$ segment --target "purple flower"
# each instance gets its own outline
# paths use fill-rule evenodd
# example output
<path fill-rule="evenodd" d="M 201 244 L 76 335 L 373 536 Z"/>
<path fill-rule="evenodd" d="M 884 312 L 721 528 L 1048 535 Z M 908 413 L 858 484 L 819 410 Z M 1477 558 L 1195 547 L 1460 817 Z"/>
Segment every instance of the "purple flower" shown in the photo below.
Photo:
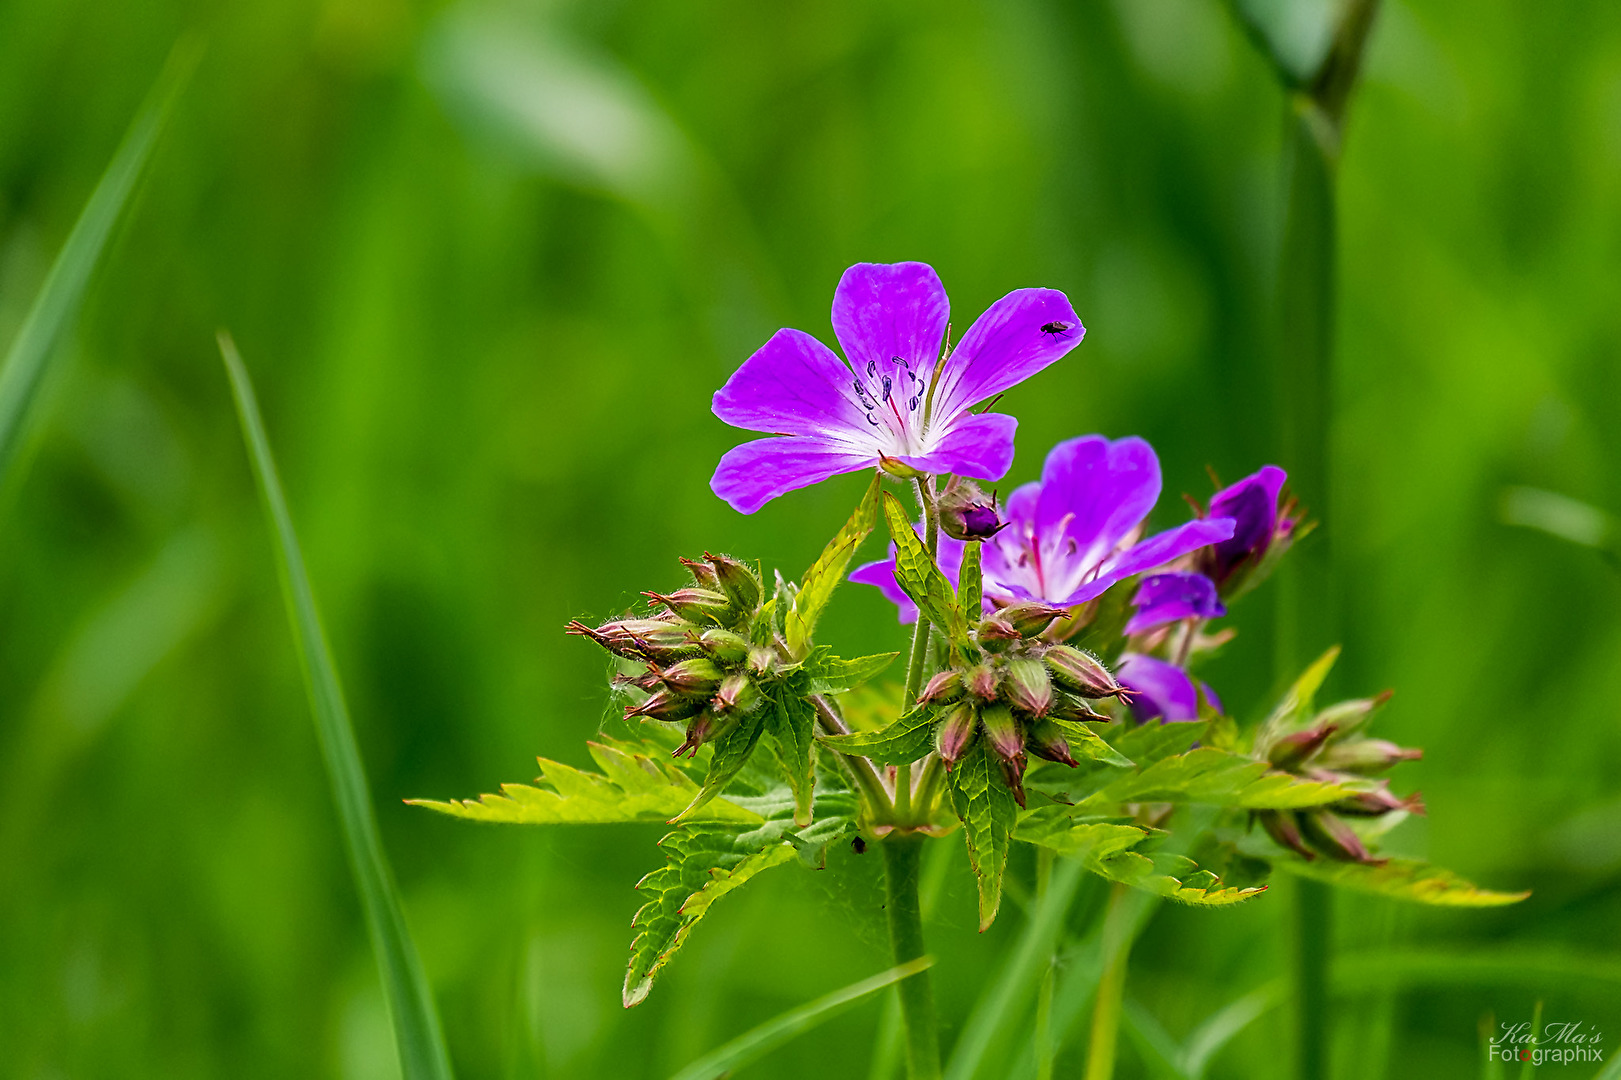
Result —
<path fill-rule="evenodd" d="M 1226 614 L 1226 609 L 1219 599 L 1215 584 L 1203 574 L 1192 572 L 1170 572 L 1144 577 L 1134 600 L 1137 611 L 1126 627 L 1126 634 L 1135 634 L 1186 618 L 1215 618 Z"/>
<path fill-rule="evenodd" d="M 1144 520 L 1160 495 L 1160 468 L 1151 446 L 1134 436 L 1112 442 L 1094 434 L 1060 443 L 1047 456 L 1041 481 L 1020 486 L 1007 501 L 1009 526 L 984 543 L 982 554 L 983 592 L 987 602 L 1041 601 L 1066 608 L 1098 597 L 1115 583 L 1232 536 L 1233 521 L 1225 517 L 1194 520 L 1140 541 Z M 915 612 L 893 579 L 893 549 L 888 560 L 862 566 L 849 579 L 876 585 L 900 607 L 903 623 L 915 618 Z M 942 571 L 955 582 L 962 558 L 962 544 L 942 537 L 937 561 Z"/>
<path fill-rule="evenodd" d="M 1268 465 L 1215 494 L 1210 501 L 1210 515 L 1233 517 L 1235 526 L 1231 537 L 1215 546 L 1204 562 L 1208 573 L 1218 585 L 1225 586 L 1238 571 L 1259 563 L 1275 540 L 1287 538 L 1294 523 L 1278 516 L 1278 498 L 1287 475 L 1284 470 L 1274 465 Z"/>
<path fill-rule="evenodd" d="M 936 272 L 924 263 L 858 264 L 846 270 L 835 292 L 831 321 L 845 361 L 804 331 L 781 329 L 734 373 L 713 398 L 714 415 L 734 426 L 781 436 L 744 443 L 724 455 L 712 479 L 713 491 L 740 512 L 752 513 L 777 496 L 838 474 L 873 467 L 888 457 L 922 472 L 998 480 L 1011 465 L 1016 419 L 1002 414 L 969 412 L 972 405 L 1009 388 L 1055 362 L 1081 341 L 1085 331 L 1063 293 L 1049 289 L 1022 289 L 1006 295 L 976 320 L 944 363 L 930 401 L 930 384 L 947 328 L 950 306 Z"/>
<path fill-rule="evenodd" d="M 1147 655 L 1128 653 L 1122 656 L 1116 670 L 1116 677 L 1122 685 L 1135 692 L 1129 703 L 1133 715 L 1141 722 L 1157 719 L 1163 722 L 1189 721 L 1198 719 L 1198 693 L 1192 680 L 1181 667 Z M 1212 705 L 1219 710 L 1220 706 L 1207 686 L 1206 693 Z"/>

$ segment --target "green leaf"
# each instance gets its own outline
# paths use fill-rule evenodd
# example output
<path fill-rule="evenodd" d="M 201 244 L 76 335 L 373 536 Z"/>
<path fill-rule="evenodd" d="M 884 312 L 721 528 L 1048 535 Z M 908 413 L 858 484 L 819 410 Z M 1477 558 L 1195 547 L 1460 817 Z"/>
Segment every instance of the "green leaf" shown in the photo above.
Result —
<path fill-rule="evenodd" d="M 912 960 L 796 1008 L 760 1025 L 681 1070 L 672 1080 L 715 1080 L 733 1075 L 738 1069 L 755 1061 L 777 1047 L 813 1029 L 863 998 L 929 968 L 933 962 L 932 957 L 924 956 Z"/>
<path fill-rule="evenodd" d="M 882 729 L 843 735 L 817 737 L 823 745 L 844 754 L 865 757 L 884 765 L 899 765 L 911 763 L 926 755 L 933 748 L 934 707 L 926 705 L 914 708 Z"/>
<path fill-rule="evenodd" d="M 716 798 L 727 783 L 741 771 L 746 764 L 765 726 L 765 710 L 761 709 L 740 718 L 738 722 L 727 731 L 712 741 L 713 750 L 707 775 L 701 788 L 691 802 L 671 823 L 679 823 L 698 820 L 697 814 L 707 803 Z"/>
<path fill-rule="evenodd" d="M 1109 743 L 1124 756 L 1145 767 L 1187 750 L 1206 736 L 1209 726 L 1203 722 L 1176 722 L 1174 723 L 1133 725 L 1118 723 L 1111 726 Z"/>
<path fill-rule="evenodd" d="M 794 657 L 804 656 L 810 645 L 811 635 L 822 611 L 828 603 L 835 588 L 842 581 L 851 558 L 874 528 L 882 475 L 875 470 L 871 483 L 852 515 L 806 573 L 786 619 L 786 635 L 790 652 Z"/>
<path fill-rule="evenodd" d="M 1091 806 L 1107 803 L 1140 802 L 1193 802 L 1246 809 L 1292 809 L 1322 805 L 1353 795 L 1353 789 L 1336 784 L 1316 781 L 1273 770 L 1267 762 L 1212 747 L 1203 747 L 1156 762 L 1136 774 L 1116 780 L 1086 802 Z"/>
<path fill-rule="evenodd" d="M 452 1071 L 436 1010 L 378 833 L 366 777 L 334 661 L 316 607 L 315 599 L 249 377 L 230 338 L 222 332 L 219 342 L 273 541 L 282 589 L 312 707 L 320 747 L 337 810 L 346 852 L 355 879 L 388 1006 L 404 1080 L 448 1080 Z"/>
<path fill-rule="evenodd" d="M 668 821 L 692 803 L 700 787 L 677 766 L 657 760 L 627 744 L 588 742 L 586 746 L 603 772 L 595 774 L 543 758 L 539 759 L 544 787 L 521 784 L 502 785 L 502 794 L 484 794 L 476 800 L 406 800 L 410 803 L 469 820 L 519 824 L 594 824 Z M 756 825 L 764 818 L 727 800 L 718 798 L 709 801 L 695 820 Z"/>
<path fill-rule="evenodd" d="M 807 692 L 811 694 L 825 694 L 844 693 L 865 683 L 885 670 L 900 653 L 896 652 L 878 654 L 847 660 L 831 655 L 831 650 L 824 646 L 816 648 L 799 669 L 810 677 L 810 684 Z"/>
<path fill-rule="evenodd" d="M 74 319 L 90 277 L 154 147 L 174 103 L 195 66 L 201 51 L 194 40 L 186 39 L 177 45 L 102 175 L 50 269 L 0 367 L 0 479 L 5 479 L 16 465 L 28 422 L 47 380 L 49 364 Z"/>
<path fill-rule="evenodd" d="M 741 834 L 713 825 L 686 825 L 660 840 L 667 864 L 644 877 L 635 887 L 652 895 L 636 914 L 631 925 L 640 931 L 633 941 L 622 996 L 626 1009 L 640 1003 L 648 995 L 657 974 L 683 945 L 694 927 L 718 899 L 742 885 L 762 871 L 795 859 L 795 848 L 779 838 L 762 847 L 753 842 L 753 834 Z"/>
<path fill-rule="evenodd" d="M 967 644 L 966 626 L 962 610 L 957 603 L 955 590 L 939 569 L 915 531 L 905 509 L 892 494 L 885 493 L 883 497 L 884 513 L 896 546 L 896 581 L 930 621 L 941 629 L 953 643 Z"/>
<path fill-rule="evenodd" d="M 1341 888 L 1436 906 L 1469 907 L 1495 907 L 1520 902 L 1529 896 L 1531 892 L 1505 892 L 1482 889 L 1451 871 L 1415 860 L 1392 858 L 1380 865 L 1344 862 L 1320 858 L 1309 862 L 1297 856 L 1269 852 L 1268 859 L 1276 869 Z"/>
<path fill-rule="evenodd" d="M 1010 844 L 1010 837 L 1017 821 L 1018 809 L 1013 794 L 1004 781 L 999 768 L 983 737 L 979 738 L 948 775 L 948 785 L 954 810 L 963 823 L 971 865 L 978 883 L 979 901 L 979 929 L 983 932 L 994 921 L 1000 903 L 1001 883 Z"/>
<path fill-rule="evenodd" d="M 800 826 L 809 826 L 813 820 L 812 807 L 814 780 L 815 711 L 809 703 L 782 684 L 772 690 L 772 702 L 766 722 L 778 758 L 795 800 L 794 822 Z"/>
<path fill-rule="evenodd" d="M 1087 869 L 1106 878 L 1183 903 L 1199 906 L 1224 906 L 1247 900 L 1266 888 L 1224 888 L 1217 877 L 1207 871 L 1199 871 L 1191 861 L 1175 856 L 1150 856 L 1136 849 L 1152 835 L 1146 830 L 1133 825 L 1082 819 L 1077 808 L 1052 805 L 1030 809 L 1019 816 L 1015 839 L 1048 847 L 1064 855 L 1079 859 Z"/>
<path fill-rule="evenodd" d="M 983 608 L 983 582 L 981 566 L 982 554 L 982 541 L 972 541 L 964 544 L 964 553 L 959 576 L 959 593 L 961 600 L 961 609 L 966 619 L 975 620 L 980 619 Z"/>
<path fill-rule="evenodd" d="M 1051 719 L 1052 723 L 1061 730 L 1069 744 L 1073 756 L 1085 760 L 1094 760 L 1119 767 L 1132 768 L 1136 764 L 1121 754 L 1086 724 L 1067 720 Z"/>

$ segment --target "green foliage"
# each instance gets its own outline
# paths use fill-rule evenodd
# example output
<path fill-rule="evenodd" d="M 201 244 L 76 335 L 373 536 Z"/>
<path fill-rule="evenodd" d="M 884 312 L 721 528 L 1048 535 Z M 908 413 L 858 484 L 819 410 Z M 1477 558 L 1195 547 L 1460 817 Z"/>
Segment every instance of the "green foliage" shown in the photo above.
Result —
<path fill-rule="evenodd" d="M 968 643 L 966 624 L 962 607 L 957 602 L 956 591 L 941 571 L 914 530 L 909 515 L 893 494 L 884 493 L 883 509 L 896 549 L 896 581 L 918 606 L 924 617 L 942 630 L 955 647 L 965 647 Z"/>
<path fill-rule="evenodd" d="M 865 683 L 885 670 L 900 653 L 894 651 L 847 660 L 831 655 L 831 650 L 826 646 L 816 648 L 799 669 L 810 677 L 806 694 L 832 694 L 845 693 Z"/>
<path fill-rule="evenodd" d="M 801 696 L 780 683 L 771 693 L 765 725 L 772 736 L 773 746 L 795 800 L 795 824 L 806 827 L 812 823 L 812 806 L 815 777 L 815 756 L 814 751 L 816 718 L 814 708 Z"/>
<path fill-rule="evenodd" d="M 433 998 L 379 837 L 368 784 L 336 666 L 316 606 L 315 597 L 250 380 L 232 341 L 222 333 L 219 342 L 274 548 L 281 585 L 314 716 L 315 725 L 348 859 L 360 896 L 393 1027 L 404 1080 L 448 1080 L 453 1074 Z"/>
<path fill-rule="evenodd" d="M 667 756 L 652 747 L 604 741 L 587 742 L 587 749 L 602 771 L 596 774 L 542 758 L 540 785 L 503 784 L 501 794 L 484 794 L 476 800 L 411 800 L 407 802 L 468 820 L 517 824 L 599 824 L 667 821 L 691 805 L 699 792 L 699 785 L 677 766 L 658 759 Z M 753 824 L 763 821 L 761 815 L 723 798 L 712 798 L 687 820 L 718 823 Z"/>
<path fill-rule="evenodd" d="M 932 749 L 935 707 L 926 705 L 913 708 L 879 730 L 832 736 L 818 736 L 822 744 L 843 754 L 865 757 L 882 765 L 904 765 L 920 759 Z"/>
<path fill-rule="evenodd" d="M 803 656 L 810 645 L 811 635 L 834 590 L 843 579 L 851 558 L 875 526 L 882 474 L 875 472 L 863 497 L 851 516 L 806 573 L 785 619 L 787 641 L 791 655 Z"/>
<path fill-rule="evenodd" d="M 1133 768 L 1135 763 L 1118 751 L 1102 738 L 1086 723 L 1056 719 L 1050 720 L 1063 733 L 1072 753 L 1077 759 L 1092 760 L 1123 768 Z"/>
<path fill-rule="evenodd" d="M 978 884 L 980 931 L 987 929 L 995 919 L 1000 904 L 1002 879 L 1007 859 L 1011 834 L 1018 818 L 1017 805 L 985 740 L 977 740 L 948 775 L 948 786 L 954 810 L 963 823 L 971 865 Z"/>
<path fill-rule="evenodd" d="M 1264 891 L 1264 887 L 1236 888 L 1223 887 L 1215 875 L 1180 857 L 1153 857 L 1136 849 L 1152 838 L 1149 831 L 1134 825 L 1086 819 L 1075 808 L 1053 805 L 1031 809 L 1019 815 L 1015 839 L 1050 848 L 1063 855 L 1080 860 L 1087 869 L 1110 880 L 1129 885 L 1181 903 L 1197 906 L 1226 906 L 1246 900 Z"/>
<path fill-rule="evenodd" d="M 704 806 L 719 795 L 722 790 L 748 763 L 753 750 L 765 727 L 766 710 L 758 709 L 741 717 L 728 729 L 711 741 L 712 752 L 706 777 L 700 789 L 689 804 L 672 822 L 694 821 Z"/>
<path fill-rule="evenodd" d="M 980 618 L 983 606 L 983 581 L 981 565 L 983 543 L 976 541 L 965 543 L 963 558 L 959 574 L 959 589 L 962 611 L 966 620 L 971 622 Z"/>
<path fill-rule="evenodd" d="M 1482 889 L 1451 871 L 1411 859 L 1395 858 L 1376 864 L 1344 862 L 1321 858 L 1309 862 L 1294 855 L 1281 853 L 1268 856 L 1273 866 L 1288 873 L 1352 891 L 1370 893 L 1435 906 L 1472 908 L 1505 906 L 1527 899 L 1529 892 L 1506 892 Z"/>
<path fill-rule="evenodd" d="M 1248 809 L 1289 809 L 1323 805 L 1348 796 L 1352 790 L 1338 784 L 1310 780 L 1272 769 L 1267 763 L 1213 747 L 1202 747 L 1160 760 L 1134 774 L 1115 781 L 1088 800 L 1088 806 L 1128 802 L 1195 802 Z"/>
<path fill-rule="evenodd" d="M 634 916 L 633 925 L 639 932 L 633 941 L 622 996 L 627 1009 L 645 1000 L 657 974 L 686 941 L 695 926 L 717 900 L 765 870 L 794 860 L 794 845 L 780 839 L 761 845 L 755 843 L 754 834 L 742 834 L 714 825 L 686 825 L 660 840 L 667 864 L 644 877 L 635 887 L 652 895 Z"/>
<path fill-rule="evenodd" d="M 1336 645 L 1328 649 L 1302 672 L 1258 729 L 1254 741 L 1254 753 L 1263 756 L 1278 738 L 1302 729 L 1311 719 L 1316 694 L 1339 656 L 1340 647 Z"/>

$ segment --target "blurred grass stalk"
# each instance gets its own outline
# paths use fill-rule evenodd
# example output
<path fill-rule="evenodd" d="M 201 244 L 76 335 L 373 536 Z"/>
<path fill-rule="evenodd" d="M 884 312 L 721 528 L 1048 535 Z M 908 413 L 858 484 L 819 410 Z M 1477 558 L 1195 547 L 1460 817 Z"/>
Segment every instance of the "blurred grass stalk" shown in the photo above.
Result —
<path fill-rule="evenodd" d="M 418 953 L 407 926 L 393 876 L 380 841 L 364 770 L 334 661 L 316 607 L 313 591 L 271 452 L 252 385 L 231 337 L 221 330 L 218 339 L 277 557 L 279 576 L 314 715 L 318 737 L 338 813 L 346 851 L 360 896 L 392 1023 L 403 1080 L 450 1080 L 452 1072 L 437 1013 Z"/>
<path fill-rule="evenodd" d="M 53 263 L 0 368 L 0 488 L 10 481 L 54 357 L 60 354 L 60 341 L 72 324 L 90 278 L 162 132 L 174 104 L 201 56 L 201 41 L 187 37 L 176 44 Z"/>
<path fill-rule="evenodd" d="M 1343 0 L 1319 54 L 1302 64 L 1299 50 L 1289 48 L 1279 31 L 1280 7 L 1263 10 L 1251 0 L 1230 0 L 1235 14 L 1271 61 L 1288 94 L 1283 159 L 1284 216 L 1276 288 L 1279 336 L 1274 373 L 1274 406 L 1279 435 L 1278 455 L 1290 472 L 1293 489 L 1332 524 L 1330 444 L 1333 406 L 1337 231 L 1336 179 L 1347 105 L 1361 67 L 1367 39 L 1379 7 L 1379 0 Z M 1291 954 L 1295 1039 L 1294 1073 L 1298 1080 L 1326 1080 L 1330 1029 L 1328 978 L 1332 949 L 1332 895 L 1325 885 L 1301 879 L 1292 883 Z M 1329 529 L 1321 530 L 1316 544 L 1303 547 L 1277 577 L 1276 678 L 1281 684 L 1293 678 L 1303 659 L 1337 634 Z"/>

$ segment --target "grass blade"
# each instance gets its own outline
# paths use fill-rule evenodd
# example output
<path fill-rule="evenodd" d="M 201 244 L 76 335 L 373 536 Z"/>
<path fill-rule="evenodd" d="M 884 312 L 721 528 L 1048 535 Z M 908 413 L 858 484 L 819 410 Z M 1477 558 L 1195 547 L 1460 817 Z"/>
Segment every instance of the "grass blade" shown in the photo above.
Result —
<path fill-rule="evenodd" d="M 317 613 L 313 592 L 267 439 L 252 385 L 231 338 L 221 331 L 219 342 L 277 555 L 278 569 L 348 856 L 360 896 L 394 1029 L 403 1080 L 449 1080 L 452 1072 L 437 1015 L 420 960 L 405 920 L 391 871 L 381 845 L 355 737 L 333 658 Z"/>
<path fill-rule="evenodd" d="M 147 99 L 131 123 L 49 271 L 0 368 L 0 482 L 6 479 L 16 464 L 27 425 L 60 340 L 73 321 L 89 279 L 151 153 L 174 102 L 200 56 L 200 46 L 190 38 L 177 44 Z"/>
<path fill-rule="evenodd" d="M 933 958 L 924 955 L 784 1013 L 737 1038 L 681 1070 L 671 1080 L 715 1080 L 727 1076 L 794 1038 L 811 1030 L 862 998 L 929 968 L 933 962 Z"/>
<path fill-rule="evenodd" d="M 1285 985 L 1281 979 L 1266 984 L 1221 1008 L 1197 1027 L 1188 1037 L 1184 1051 L 1184 1069 L 1195 1080 L 1202 1080 L 1211 1060 L 1229 1041 L 1240 1033 L 1251 1023 L 1272 1009 L 1282 1004 L 1285 996 Z"/>

